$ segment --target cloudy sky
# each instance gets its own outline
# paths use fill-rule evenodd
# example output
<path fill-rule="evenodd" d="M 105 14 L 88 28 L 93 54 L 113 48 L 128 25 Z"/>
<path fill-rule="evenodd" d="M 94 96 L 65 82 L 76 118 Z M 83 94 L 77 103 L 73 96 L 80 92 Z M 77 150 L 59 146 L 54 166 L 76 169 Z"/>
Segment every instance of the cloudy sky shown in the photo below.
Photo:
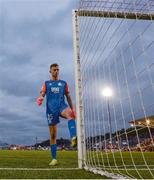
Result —
<path fill-rule="evenodd" d="M 49 139 L 49 135 L 47 123 L 45 115 L 45 104 L 41 107 L 36 106 L 36 99 L 38 96 L 43 82 L 49 78 L 49 67 L 51 63 L 57 62 L 60 66 L 60 77 L 68 82 L 74 102 L 75 100 L 74 65 L 73 60 L 72 9 L 78 7 L 79 0 L 0 0 L 0 141 L 9 143 L 24 144 L 34 144 L 36 136 L 39 142 L 45 140 Z M 85 125 L 90 129 L 94 129 L 98 133 L 97 128 L 105 129 L 104 133 L 108 132 L 108 127 L 106 102 L 99 93 L 103 84 L 109 84 L 114 86 L 115 94 L 110 102 L 111 116 L 111 121 L 114 122 L 114 110 L 119 121 L 115 124 L 113 122 L 113 130 L 118 125 L 118 129 L 124 128 L 124 122 L 128 128 L 132 119 L 132 113 L 136 118 L 153 115 L 154 103 L 153 104 L 154 92 L 154 65 L 153 61 L 154 51 L 154 27 L 152 21 L 129 21 L 95 18 L 82 18 L 81 16 L 80 21 L 81 62 L 82 76 L 85 83 L 83 89 L 85 101 Z M 58 137 L 69 138 L 69 134 L 66 120 L 62 120 L 58 127 Z M 136 68 L 132 62 L 132 55 L 134 57 Z M 121 117 L 122 111 L 125 116 L 124 121 Z M 129 100 L 128 94 L 130 94 L 131 100 Z M 92 132 L 90 136 L 96 133 Z M 100 123 L 95 120 L 99 119 Z M 129 29 L 129 34 L 126 30 Z"/>
<path fill-rule="evenodd" d="M 77 7 L 77 0 L 18 0 L 0 0 L 0 141 L 9 143 L 24 144 L 35 144 L 35 137 L 37 136 L 39 141 L 48 139 L 49 135 L 45 114 L 45 105 L 38 107 L 35 102 L 40 90 L 42 83 L 50 77 L 48 72 L 50 64 L 55 62 L 59 63 L 61 72 L 60 74 L 61 78 L 67 80 L 70 87 L 71 93 L 74 100 L 74 74 L 73 51 L 72 26 L 72 9 Z M 66 120 L 63 120 L 58 127 L 58 137 L 68 138 L 69 136 Z"/>

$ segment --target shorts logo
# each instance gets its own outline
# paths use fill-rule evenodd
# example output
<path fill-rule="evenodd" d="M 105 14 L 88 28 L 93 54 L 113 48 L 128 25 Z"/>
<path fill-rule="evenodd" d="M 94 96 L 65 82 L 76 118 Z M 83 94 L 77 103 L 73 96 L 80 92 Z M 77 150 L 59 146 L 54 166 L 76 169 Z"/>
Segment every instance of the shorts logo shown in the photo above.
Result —
<path fill-rule="evenodd" d="M 53 115 L 52 114 L 48 114 L 47 116 L 48 124 L 51 124 L 53 119 Z"/>
<path fill-rule="evenodd" d="M 59 87 L 52 87 L 51 90 L 51 92 L 55 93 L 59 93 Z"/>
<path fill-rule="evenodd" d="M 48 120 L 52 120 L 53 119 L 53 115 L 52 114 L 48 114 L 48 118 L 47 116 Z"/>

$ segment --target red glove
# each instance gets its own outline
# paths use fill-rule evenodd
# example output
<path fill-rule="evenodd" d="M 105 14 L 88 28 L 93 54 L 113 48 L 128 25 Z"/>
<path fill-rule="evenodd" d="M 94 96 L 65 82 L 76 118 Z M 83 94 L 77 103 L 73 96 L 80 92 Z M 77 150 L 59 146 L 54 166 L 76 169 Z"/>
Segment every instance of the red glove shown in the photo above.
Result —
<path fill-rule="evenodd" d="M 72 110 L 72 115 L 75 120 L 76 117 L 76 112 L 74 107 Z"/>
<path fill-rule="evenodd" d="M 42 105 L 44 98 L 43 97 L 39 97 L 39 99 L 38 97 L 36 101 L 38 106 Z"/>

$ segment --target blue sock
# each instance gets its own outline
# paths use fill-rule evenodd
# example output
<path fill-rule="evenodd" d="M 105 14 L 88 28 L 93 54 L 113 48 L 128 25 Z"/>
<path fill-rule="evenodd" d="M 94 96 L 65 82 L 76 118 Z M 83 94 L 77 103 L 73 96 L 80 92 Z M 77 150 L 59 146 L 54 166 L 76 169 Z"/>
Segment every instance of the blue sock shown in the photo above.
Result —
<path fill-rule="evenodd" d="M 51 147 L 51 153 L 52 159 L 56 159 L 57 146 L 57 144 L 53 144 L 49 147 Z"/>
<path fill-rule="evenodd" d="M 76 136 L 76 124 L 74 119 L 72 119 L 68 121 L 68 126 L 70 134 L 70 136 L 71 138 L 75 136 Z"/>

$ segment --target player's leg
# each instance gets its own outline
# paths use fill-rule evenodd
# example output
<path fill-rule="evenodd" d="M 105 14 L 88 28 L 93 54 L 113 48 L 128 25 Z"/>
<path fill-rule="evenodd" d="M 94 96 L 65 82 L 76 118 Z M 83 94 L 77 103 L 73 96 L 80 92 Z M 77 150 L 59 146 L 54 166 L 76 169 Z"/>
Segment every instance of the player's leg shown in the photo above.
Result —
<path fill-rule="evenodd" d="M 57 146 L 56 142 L 57 132 L 57 126 L 55 125 L 51 125 L 50 127 L 49 125 L 50 136 L 50 140 L 51 154 L 52 160 L 50 164 L 48 165 L 56 165 L 58 163 L 56 159 L 57 157 Z"/>
<path fill-rule="evenodd" d="M 72 110 L 68 107 L 67 107 L 61 111 L 61 116 L 67 119 L 68 121 L 68 126 L 70 134 L 71 140 L 71 144 L 73 147 L 77 145 L 77 140 L 76 129 L 76 125 L 74 117 Z"/>

